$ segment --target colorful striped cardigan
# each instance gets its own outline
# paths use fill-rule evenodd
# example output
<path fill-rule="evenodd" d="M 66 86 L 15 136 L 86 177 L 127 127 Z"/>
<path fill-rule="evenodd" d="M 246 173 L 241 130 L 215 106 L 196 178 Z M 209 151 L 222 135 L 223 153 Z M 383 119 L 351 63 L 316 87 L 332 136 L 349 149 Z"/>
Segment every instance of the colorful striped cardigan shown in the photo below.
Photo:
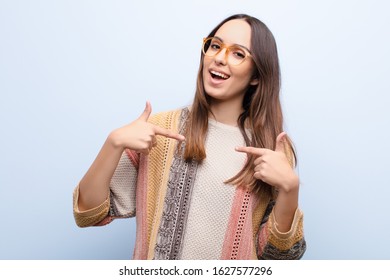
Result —
<path fill-rule="evenodd" d="M 73 201 L 73 210 L 75 219 L 78 226 L 83 227 L 108 224 L 115 218 L 136 217 L 136 241 L 133 259 L 180 259 L 180 253 L 189 205 L 189 197 L 197 169 L 197 162 L 185 162 L 181 156 L 185 143 L 178 145 L 176 140 L 163 137 L 157 137 L 158 144 L 147 157 L 130 150 L 125 150 L 113 177 L 110 187 L 110 196 L 98 207 L 85 211 L 78 211 L 78 187 L 74 190 Z M 300 259 L 305 251 L 306 245 L 303 233 L 303 215 L 300 209 L 296 210 L 291 229 L 284 233 L 278 231 L 273 213 L 274 198 L 265 192 L 253 193 L 247 191 L 241 187 L 236 187 L 227 227 L 220 254 L 220 259 Z M 151 117 L 149 121 L 156 125 L 181 133 L 188 114 L 188 108 L 179 110 L 161 113 Z M 120 174 L 135 174 L 130 178 Z M 202 255 L 196 258 L 203 259 Z M 211 235 L 210 242 L 214 239 Z"/>

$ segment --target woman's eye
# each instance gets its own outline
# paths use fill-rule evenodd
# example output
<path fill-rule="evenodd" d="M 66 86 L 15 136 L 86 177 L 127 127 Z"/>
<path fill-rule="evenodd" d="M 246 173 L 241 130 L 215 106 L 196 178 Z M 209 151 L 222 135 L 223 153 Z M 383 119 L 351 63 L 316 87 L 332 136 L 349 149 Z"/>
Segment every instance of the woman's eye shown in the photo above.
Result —
<path fill-rule="evenodd" d="M 215 50 L 219 50 L 220 49 L 220 45 L 217 43 L 211 43 L 210 47 Z"/>
<path fill-rule="evenodd" d="M 245 52 L 241 50 L 233 50 L 233 52 L 232 52 L 235 57 L 240 59 L 244 59 L 245 57 Z"/>

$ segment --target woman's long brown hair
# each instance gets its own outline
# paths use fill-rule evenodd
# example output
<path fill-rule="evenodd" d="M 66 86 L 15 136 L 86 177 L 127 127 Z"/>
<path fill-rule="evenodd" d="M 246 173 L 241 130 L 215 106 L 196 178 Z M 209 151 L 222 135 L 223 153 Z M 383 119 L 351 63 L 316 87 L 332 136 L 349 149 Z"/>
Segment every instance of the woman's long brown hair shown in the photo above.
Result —
<path fill-rule="evenodd" d="M 243 100 L 243 106 L 244 112 L 238 117 L 238 125 L 247 146 L 271 149 L 275 149 L 277 135 L 283 131 L 283 116 L 279 97 L 280 89 L 280 70 L 277 49 L 275 40 L 272 34 L 266 25 L 256 18 L 243 14 L 238 14 L 227 18 L 214 28 L 207 37 L 214 36 L 218 29 L 225 23 L 230 20 L 239 19 L 245 20 L 251 27 L 251 52 L 255 67 L 253 77 L 258 79 L 258 85 L 248 87 Z M 210 107 L 210 98 L 205 91 L 204 87 L 202 71 L 203 71 L 203 54 L 201 54 L 200 65 L 198 73 L 195 97 L 190 111 L 186 126 L 186 145 L 184 153 L 184 158 L 189 161 L 194 160 L 201 162 L 206 156 L 204 145 L 208 128 L 208 119 L 211 112 Z M 254 190 L 256 191 L 263 190 L 271 192 L 274 189 L 264 182 L 253 178 L 253 163 L 256 157 L 252 155 L 248 155 L 248 159 L 240 172 L 230 179 L 225 182 L 240 186 L 246 186 L 250 191 Z M 290 140 L 286 141 L 290 148 L 296 161 L 295 153 Z M 250 136 L 247 135 L 248 129 L 250 132 Z"/>

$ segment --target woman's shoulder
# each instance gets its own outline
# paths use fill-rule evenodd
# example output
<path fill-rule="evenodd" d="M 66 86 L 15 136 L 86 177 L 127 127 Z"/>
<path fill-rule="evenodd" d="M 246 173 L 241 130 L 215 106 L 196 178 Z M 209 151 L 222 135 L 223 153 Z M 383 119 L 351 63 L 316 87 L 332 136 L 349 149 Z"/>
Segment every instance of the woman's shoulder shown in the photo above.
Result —
<path fill-rule="evenodd" d="M 179 108 L 172 110 L 159 112 L 155 114 L 151 115 L 148 121 L 154 124 L 162 127 L 169 128 L 172 124 L 173 123 L 177 123 L 183 116 L 184 115 L 188 114 L 189 108 L 190 107 L 181 107 L 183 108 Z"/>

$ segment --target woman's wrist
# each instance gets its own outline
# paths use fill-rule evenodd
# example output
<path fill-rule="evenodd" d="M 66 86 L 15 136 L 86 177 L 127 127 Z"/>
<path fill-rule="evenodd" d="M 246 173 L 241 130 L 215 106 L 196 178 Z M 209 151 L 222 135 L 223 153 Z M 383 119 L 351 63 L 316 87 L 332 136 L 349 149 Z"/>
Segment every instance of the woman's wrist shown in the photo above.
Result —
<path fill-rule="evenodd" d="M 124 149 L 122 140 L 121 139 L 117 130 L 114 130 L 109 134 L 107 138 L 106 143 L 110 145 L 112 148 L 117 149 L 123 150 Z"/>
<path fill-rule="evenodd" d="M 276 186 L 274 186 L 278 189 L 279 193 L 283 192 L 287 194 L 291 193 L 298 192 L 299 188 L 299 178 L 294 172 L 288 177 L 290 178 L 286 178 L 280 185 Z"/>

